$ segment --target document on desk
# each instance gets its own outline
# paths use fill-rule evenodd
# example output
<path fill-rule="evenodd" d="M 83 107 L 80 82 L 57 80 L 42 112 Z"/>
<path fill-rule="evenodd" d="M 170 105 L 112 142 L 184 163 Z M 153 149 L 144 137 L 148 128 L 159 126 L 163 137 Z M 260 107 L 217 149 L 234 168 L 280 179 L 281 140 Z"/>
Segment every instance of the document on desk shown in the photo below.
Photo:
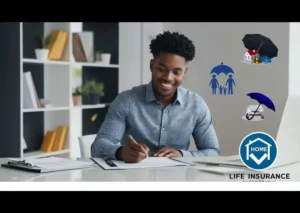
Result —
<path fill-rule="evenodd" d="M 250 170 L 245 168 L 246 169 L 239 168 L 241 167 L 236 168 L 232 167 L 213 166 L 204 166 L 206 167 L 201 167 L 196 169 L 210 173 L 218 174 L 222 175 L 238 173 L 251 173 L 254 172 Z"/>
<path fill-rule="evenodd" d="M 86 162 L 75 160 L 63 158 L 55 157 L 44 157 L 46 158 L 28 159 L 30 160 L 22 159 L 11 159 L 6 163 L 0 165 L 4 167 L 15 169 L 41 173 L 60 171 L 76 169 L 79 169 L 91 167 L 95 163 L 91 162 Z"/>
<path fill-rule="evenodd" d="M 122 161 L 114 160 L 110 160 L 109 163 L 106 159 L 98 158 L 91 158 L 94 162 L 104 169 L 107 170 L 121 170 L 130 169 L 149 168 L 162 167 L 183 166 L 189 166 L 190 164 L 169 158 L 163 157 L 149 157 L 137 163 L 126 163 Z"/>

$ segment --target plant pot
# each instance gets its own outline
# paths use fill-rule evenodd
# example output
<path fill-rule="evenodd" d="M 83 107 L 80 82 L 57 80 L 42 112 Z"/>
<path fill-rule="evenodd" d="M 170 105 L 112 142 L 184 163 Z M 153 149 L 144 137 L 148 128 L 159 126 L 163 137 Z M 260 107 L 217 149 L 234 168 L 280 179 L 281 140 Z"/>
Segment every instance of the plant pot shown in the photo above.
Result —
<path fill-rule="evenodd" d="M 89 103 L 92 104 L 99 104 L 100 102 L 100 96 L 97 94 L 90 94 L 89 97 Z"/>
<path fill-rule="evenodd" d="M 110 63 L 111 58 L 111 54 L 107 53 L 103 53 L 101 54 L 101 58 L 102 62 L 106 65 L 109 65 Z"/>
<path fill-rule="evenodd" d="M 74 106 L 77 106 L 82 105 L 82 96 L 78 95 L 79 96 L 74 95 L 73 98 L 73 102 Z"/>
<path fill-rule="evenodd" d="M 46 61 L 44 60 L 48 60 L 48 58 L 49 50 L 47 49 L 35 49 L 36 58 L 39 60 Z"/>

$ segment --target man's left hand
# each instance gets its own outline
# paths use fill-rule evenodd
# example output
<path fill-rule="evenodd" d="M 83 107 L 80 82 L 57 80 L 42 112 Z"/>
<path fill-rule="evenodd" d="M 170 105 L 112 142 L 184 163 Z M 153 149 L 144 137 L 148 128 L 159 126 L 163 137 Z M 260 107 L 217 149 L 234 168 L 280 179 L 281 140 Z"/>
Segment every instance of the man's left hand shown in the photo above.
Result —
<path fill-rule="evenodd" d="M 182 157 L 182 155 L 180 151 L 176 150 L 171 147 L 170 147 L 167 146 L 162 148 L 153 154 L 155 155 L 153 156 L 158 157 Z"/>

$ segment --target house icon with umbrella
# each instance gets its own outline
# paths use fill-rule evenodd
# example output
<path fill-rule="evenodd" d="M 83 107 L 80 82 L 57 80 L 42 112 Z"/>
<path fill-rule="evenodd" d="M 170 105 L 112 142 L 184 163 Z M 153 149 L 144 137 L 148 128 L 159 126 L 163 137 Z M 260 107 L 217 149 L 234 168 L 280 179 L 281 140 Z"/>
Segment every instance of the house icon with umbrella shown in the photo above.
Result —
<path fill-rule="evenodd" d="M 244 60 L 250 63 L 254 62 L 255 58 L 255 56 L 259 55 L 259 51 L 257 50 L 248 50 L 244 55 Z"/>
<path fill-rule="evenodd" d="M 256 33 L 257 34 L 247 34 L 243 37 L 242 41 L 244 45 L 245 48 L 248 49 L 244 55 L 243 59 L 241 59 L 241 62 L 251 64 L 267 64 L 271 63 L 272 59 L 273 58 L 278 56 L 278 49 L 274 42 L 268 37 L 264 35 Z"/>
<path fill-rule="evenodd" d="M 262 163 L 265 159 L 270 160 L 270 149 L 272 145 L 260 138 L 256 138 L 255 140 L 250 140 L 248 144 L 244 145 L 246 146 L 246 160 L 249 160 L 250 158 L 255 161 L 258 165 Z M 257 153 L 260 152 L 265 152 L 258 160 L 257 155 L 253 154 L 256 153 Z"/>

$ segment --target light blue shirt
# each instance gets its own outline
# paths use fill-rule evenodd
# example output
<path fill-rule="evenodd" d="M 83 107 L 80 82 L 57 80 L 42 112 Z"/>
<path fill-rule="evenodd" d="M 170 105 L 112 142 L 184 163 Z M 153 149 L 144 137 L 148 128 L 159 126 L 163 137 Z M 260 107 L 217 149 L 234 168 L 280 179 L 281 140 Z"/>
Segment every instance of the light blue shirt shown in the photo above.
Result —
<path fill-rule="evenodd" d="M 122 145 L 129 142 L 128 133 L 139 143 L 143 143 L 149 147 L 149 156 L 153 156 L 154 152 L 166 145 L 181 151 L 184 157 L 189 156 L 215 156 L 219 155 L 220 149 L 217 136 L 214 128 L 212 124 L 212 117 L 205 101 L 197 94 L 180 86 L 177 90 L 176 100 L 165 108 L 159 104 L 154 95 L 151 81 L 150 83 L 134 87 L 130 90 L 121 92 L 110 105 L 105 119 L 91 147 L 91 153 L 92 157 L 106 157 L 115 159 L 116 150 Z M 196 146 L 198 150 L 194 151 L 188 151 L 191 136 L 193 136 Z"/>

